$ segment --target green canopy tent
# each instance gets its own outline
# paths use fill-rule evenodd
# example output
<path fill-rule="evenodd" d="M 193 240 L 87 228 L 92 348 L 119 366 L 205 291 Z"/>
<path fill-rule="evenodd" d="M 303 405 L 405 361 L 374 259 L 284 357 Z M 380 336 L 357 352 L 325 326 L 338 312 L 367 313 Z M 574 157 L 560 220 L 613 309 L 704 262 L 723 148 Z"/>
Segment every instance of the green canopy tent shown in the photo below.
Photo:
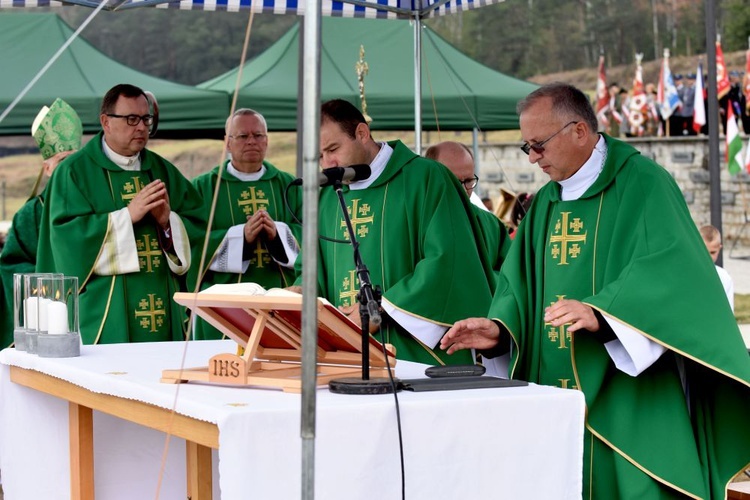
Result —
<path fill-rule="evenodd" d="M 43 105 L 50 106 L 57 96 L 69 103 L 81 117 L 85 134 L 100 131 L 99 114 L 101 100 L 108 89 L 119 83 L 131 83 L 152 92 L 160 103 L 159 137 L 180 136 L 207 136 L 206 130 L 222 133 L 230 103 L 228 95 L 224 92 L 205 90 L 175 83 L 138 72 L 107 57 L 82 39 L 78 37 L 38 81 L 0 124 L 0 135 L 29 135 L 32 122 Z M 6 109 L 28 83 L 72 34 L 73 30 L 54 13 L 10 13 L 6 11 L 0 14 L 0 46 L 7 48 L 0 53 L 0 65 L 3 69 L 3 83 L 0 87 L 0 110 Z"/>
<path fill-rule="evenodd" d="M 359 92 L 355 65 L 359 58 L 360 45 L 364 46 L 369 71 L 365 78 L 367 112 L 373 118 L 372 127 L 376 129 L 409 130 L 414 128 L 414 79 L 413 28 L 408 20 L 390 20 L 323 17 L 322 22 L 321 71 L 321 100 L 340 97 L 359 104 Z M 487 130 L 518 129 L 516 103 L 535 89 L 536 85 L 507 76 L 480 64 L 460 52 L 428 28 L 423 28 L 422 97 L 423 129 L 470 130 L 476 128 Z M 299 22 L 271 47 L 244 66 L 237 106 L 253 108 L 265 115 L 271 130 L 293 130 L 297 129 Z M 233 92 L 236 84 L 238 68 L 198 85 L 200 88 Z M 437 112 L 437 122 L 433 110 L 433 98 Z"/>

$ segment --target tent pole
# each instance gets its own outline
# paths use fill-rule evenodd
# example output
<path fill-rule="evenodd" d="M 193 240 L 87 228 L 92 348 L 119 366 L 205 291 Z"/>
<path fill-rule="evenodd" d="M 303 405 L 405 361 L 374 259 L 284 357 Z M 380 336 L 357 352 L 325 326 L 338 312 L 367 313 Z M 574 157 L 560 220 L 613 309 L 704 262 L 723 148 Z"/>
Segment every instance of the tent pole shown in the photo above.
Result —
<path fill-rule="evenodd" d="M 301 500 L 314 500 L 314 476 L 317 373 L 317 279 L 318 201 L 319 189 L 317 179 L 319 161 L 320 85 L 321 19 L 321 3 L 317 0 L 305 0 L 303 72 L 304 77 L 303 108 L 303 246 L 302 286 L 303 290 L 302 313 L 302 357 L 301 418 L 302 459 Z"/>
<path fill-rule="evenodd" d="M 708 106 L 707 121 L 708 125 L 709 145 L 710 202 L 710 216 L 711 224 L 721 232 L 722 228 L 721 197 L 721 186 L 720 181 L 721 171 L 719 155 L 719 116 L 717 90 L 716 49 L 716 22 L 714 0 L 705 0 L 706 51 L 708 62 L 707 94 Z M 721 249 L 716 264 L 721 267 L 723 257 Z"/>
<path fill-rule="evenodd" d="M 414 18 L 414 53 L 415 63 L 414 67 L 415 75 L 414 79 L 415 85 L 414 97 L 415 99 L 414 109 L 415 115 L 415 151 L 418 155 L 422 155 L 422 136 L 421 107 L 421 70 L 422 66 L 421 53 L 421 24 L 420 12 Z"/>
<path fill-rule="evenodd" d="M 480 172 L 479 159 L 478 127 L 474 127 L 472 130 L 472 151 L 474 159 L 474 169 L 475 175 L 479 176 Z M 484 190 L 479 185 L 479 194 L 484 194 Z"/>

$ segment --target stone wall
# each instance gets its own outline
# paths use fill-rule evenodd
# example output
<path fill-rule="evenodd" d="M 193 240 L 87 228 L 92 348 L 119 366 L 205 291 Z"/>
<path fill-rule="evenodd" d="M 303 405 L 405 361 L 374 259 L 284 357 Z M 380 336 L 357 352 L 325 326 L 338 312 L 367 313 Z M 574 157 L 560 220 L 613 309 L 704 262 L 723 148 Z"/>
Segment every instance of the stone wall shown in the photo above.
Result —
<path fill-rule="evenodd" d="M 710 181 L 708 167 L 708 137 L 704 137 L 627 139 L 627 141 L 643 154 L 652 158 L 672 174 L 682 191 L 695 223 L 699 226 L 710 223 Z M 519 148 L 520 143 L 497 143 L 480 146 L 478 164 L 481 194 L 490 196 L 493 200 L 498 198 L 500 188 L 514 192 L 535 192 L 548 181 L 548 177 L 535 165 L 530 164 L 527 157 Z M 721 178 L 722 228 L 725 254 L 733 257 L 750 256 L 750 176 L 744 171 L 736 176 L 730 176 L 724 161 L 724 143 L 722 137 L 720 154 L 721 166 Z"/>

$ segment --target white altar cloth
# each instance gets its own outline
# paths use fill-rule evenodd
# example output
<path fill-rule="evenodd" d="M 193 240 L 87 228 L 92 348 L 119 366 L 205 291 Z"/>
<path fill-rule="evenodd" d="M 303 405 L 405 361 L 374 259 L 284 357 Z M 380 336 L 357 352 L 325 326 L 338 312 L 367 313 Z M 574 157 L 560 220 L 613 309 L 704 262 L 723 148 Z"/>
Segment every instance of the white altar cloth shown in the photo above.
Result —
<path fill-rule="evenodd" d="M 398 394 L 402 421 L 407 499 L 505 498 L 510 499 L 581 498 L 584 401 L 581 392 L 532 385 L 528 387 Z M 91 391 L 144 402 L 164 408 L 172 408 L 178 386 L 159 382 L 162 369 L 179 368 L 185 343 L 152 343 L 84 346 L 79 358 L 45 359 L 9 348 L 0 353 L 0 468 L 7 500 L 69 498 L 68 402 L 10 382 L 8 365 L 31 369 L 68 381 Z M 300 498 L 301 477 L 300 396 L 276 390 L 210 386 L 193 383 L 180 385 L 176 412 L 218 425 L 220 450 L 214 452 L 214 498 L 228 500 Z M 317 392 L 315 482 L 315 497 L 327 500 L 346 499 L 401 498 L 398 439 L 393 395 L 365 396 L 336 395 L 323 388 Z M 99 412 L 94 412 L 95 485 L 97 500 L 154 498 L 166 435 Z M 184 440 L 172 438 L 160 499 L 186 498 Z M 236 351 L 232 341 L 189 342 L 185 367 L 204 366 L 213 354 Z M 423 371 L 423 366 L 399 361 L 396 375 L 410 379 Z"/>

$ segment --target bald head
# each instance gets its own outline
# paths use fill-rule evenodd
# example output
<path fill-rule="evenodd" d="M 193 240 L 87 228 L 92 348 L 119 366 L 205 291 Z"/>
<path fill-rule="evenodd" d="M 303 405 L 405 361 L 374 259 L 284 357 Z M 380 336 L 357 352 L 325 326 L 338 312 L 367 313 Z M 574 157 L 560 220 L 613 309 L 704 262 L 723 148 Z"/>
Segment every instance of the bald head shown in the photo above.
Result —
<path fill-rule="evenodd" d="M 425 153 L 426 157 L 437 161 L 446 166 L 463 184 L 469 196 L 471 196 L 474 187 L 468 188 L 467 184 L 471 185 L 471 181 L 474 176 L 474 159 L 469 149 L 464 145 L 460 143 L 452 141 L 445 141 L 432 146 Z"/>

